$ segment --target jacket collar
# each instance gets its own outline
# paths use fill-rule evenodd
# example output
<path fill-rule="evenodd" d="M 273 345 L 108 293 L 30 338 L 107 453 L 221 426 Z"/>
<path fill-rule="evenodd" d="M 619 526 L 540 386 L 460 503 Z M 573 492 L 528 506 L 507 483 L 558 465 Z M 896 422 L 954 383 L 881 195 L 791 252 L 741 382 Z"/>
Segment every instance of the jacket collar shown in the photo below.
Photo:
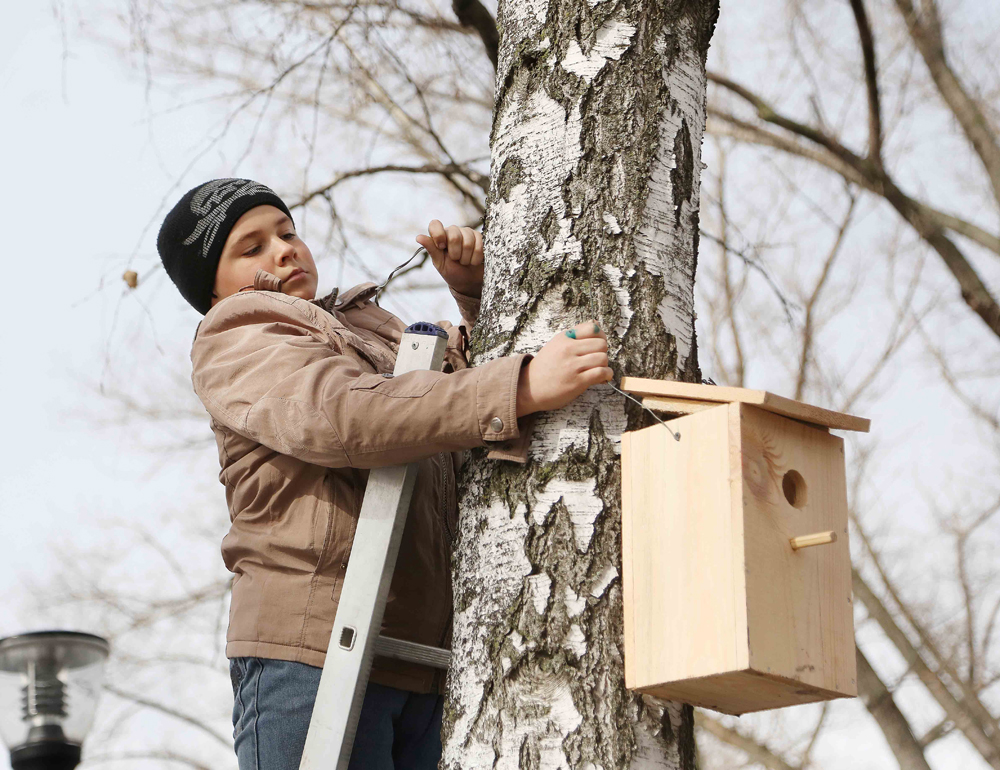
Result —
<path fill-rule="evenodd" d="M 378 287 L 376 283 L 366 282 L 348 289 L 342 295 L 336 287 L 325 297 L 316 299 L 312 301 L 328 312 L 332 312 L 335 309 L 342 312 L 353 307 L 359 307 L 365 302 L 371 299 L 377 293 Z M 252 286 L 245 287 L 239 291 L 248 289 L 281 292 L 282 282 L 278 277 L 263 269 L 257 269 Z"/>
<path fill-rule="evenodd" d="M 336 304 L 336 308 L 342 311 L 352 307 L 359 307 L 365 302 L 371 299 L 378 292 L 378 285 L 371 282 L 365 282 L 349 289 L 342 294 Z"/>

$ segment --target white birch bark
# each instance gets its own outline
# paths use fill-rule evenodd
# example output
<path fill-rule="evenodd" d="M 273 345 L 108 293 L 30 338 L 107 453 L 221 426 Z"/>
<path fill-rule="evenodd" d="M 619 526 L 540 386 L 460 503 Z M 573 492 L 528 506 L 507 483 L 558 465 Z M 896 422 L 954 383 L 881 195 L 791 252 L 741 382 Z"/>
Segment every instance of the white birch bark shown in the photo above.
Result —
<path fill-rule="evenodd" d="M 593 316 L 607 330 L 616 374 L 698 380 L 693 294 L 697 249 L 700 153 L 705 120 L 705 57 L 718 9 L 718 0 L 669 2 L 646 0 L 501 0 L 498 17 L 501 37 L 492 141 L 492 168 L 486 231 L 487 269 L 484 301 L 473 344 L 478 362 L 509 353 L 535 350 L 558 332 Z M 694 768 L 693 716 L 689 707 L 649 703 L 624 689 L 620 563 L 620 434 L 643 423 L 642 414 L 605 386 L 592 389 L 564 410 L 538 415 L 528 466 L 488 461 L 478 453 L 466 468 L 455 562 L 455 627 L 442 767 L 452 770 L 523 770 L 651 768 Z"/>

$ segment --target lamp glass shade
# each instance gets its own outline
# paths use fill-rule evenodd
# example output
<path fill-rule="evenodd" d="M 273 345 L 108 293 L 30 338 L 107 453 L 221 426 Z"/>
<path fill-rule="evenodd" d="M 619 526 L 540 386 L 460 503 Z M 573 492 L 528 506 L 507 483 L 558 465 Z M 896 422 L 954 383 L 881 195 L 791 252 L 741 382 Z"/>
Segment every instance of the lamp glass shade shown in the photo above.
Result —
<path fill-rule="evenodd" d="M 10 751 L 31 744 L 46 742 L 60 742 L 80 745 L 92 725 L 103 680 L 104 668 L 109 652 L 108 642 L 100 637 L 84 633 L 64 631 L 44 631 L 9 637 L 0 641 L 0 734 Z"/>

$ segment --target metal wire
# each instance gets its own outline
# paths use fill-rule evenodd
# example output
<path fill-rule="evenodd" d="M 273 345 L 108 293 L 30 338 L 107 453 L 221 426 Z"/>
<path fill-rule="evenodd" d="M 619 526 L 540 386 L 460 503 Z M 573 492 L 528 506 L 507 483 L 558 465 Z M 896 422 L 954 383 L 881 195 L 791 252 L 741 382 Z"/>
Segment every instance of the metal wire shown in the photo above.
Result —
<path fill-rule="evenodd" d="M 630 394 L 622 390 L 613 384 L 609 382 L 610 387 L 617 392 L 638 405 L 642 409 L 650 414 L 653 418 L 667 429 L 676 441 L 680 442 L 681 438 L 680 432 L 676 432 L 652 410 L 644 405 L 637 399 Z"/>
<path fill-rule="evenodd" d="M 373 298 L 376 304 L 378 303 L 379 296 L 396 274 L 401 270 L 408 266 L 421 252 L 426 250 L 422 247 L 419 247 L 410 258 L 403 263 L 392 270 L 384 282 L 377 287 Z"/>

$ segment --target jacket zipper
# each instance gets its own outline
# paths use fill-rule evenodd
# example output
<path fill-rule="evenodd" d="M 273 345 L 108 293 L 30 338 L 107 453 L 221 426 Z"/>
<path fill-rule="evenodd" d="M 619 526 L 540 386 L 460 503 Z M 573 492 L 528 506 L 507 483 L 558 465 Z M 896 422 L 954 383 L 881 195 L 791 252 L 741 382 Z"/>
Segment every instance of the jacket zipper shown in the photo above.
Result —
<path fill-rule="evenodd" d="M 454 534 L 449 523 L 448 508 L 451 495 L 450 491 L 454 475 L 452 459 L 449 453 L 440 453 L 442 473 L 442 489 L 441 512 L 442 522 L 450 544 L 454 544 Z M 438 647 L 444 647 L 448 632 L 452 624 L 453 608 L 448 606 L 445 616 L 445 622 L 439 635 Z M 435 670 L 432 682 L 432 688 L 439 693 L 443 687 L 443 680 L 447 672 Z"/>
<path fill-rule="evenodd" d="M 450 498 L 450 475 L 448 469 L 451 459 L 447 453 L 438 453 L 441 460 L 442 484 L 442 490 L 440 510 L 443 525 L 450 544 L 454 542 L 454 535 L 448 520 L 448 505 Z"/>

